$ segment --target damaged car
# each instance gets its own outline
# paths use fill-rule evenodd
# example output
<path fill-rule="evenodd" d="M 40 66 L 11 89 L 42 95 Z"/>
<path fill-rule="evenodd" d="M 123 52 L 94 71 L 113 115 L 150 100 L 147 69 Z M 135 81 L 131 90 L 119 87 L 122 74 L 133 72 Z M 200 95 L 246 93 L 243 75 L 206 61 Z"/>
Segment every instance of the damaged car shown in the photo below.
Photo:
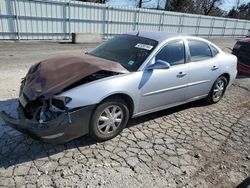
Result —
<path fill-rule="evenodd" d="M 19 98 L 19 105 L 17 109 L 18 117 L 13 117 L 5 112 L 1 112 L 1 118 L 12 127 L 45 142 L 56 143 L 63 143 L 87 134 L 99 141 L 105 141 L 118 135 L 127 124 L 129 119 L 196 100 L 205 98 L 211 103 L 217 103 L 223 96 L 227 87 L 231 85 L 237 75 L 237 58 L 231 54 L 227 54 L 214 44 L 202 38 L 162 32 L 130 32 L 115 37 L 107 41 L 88 53 L 64 55 L 45 60 L 33 65 L 21 83 Z"/>

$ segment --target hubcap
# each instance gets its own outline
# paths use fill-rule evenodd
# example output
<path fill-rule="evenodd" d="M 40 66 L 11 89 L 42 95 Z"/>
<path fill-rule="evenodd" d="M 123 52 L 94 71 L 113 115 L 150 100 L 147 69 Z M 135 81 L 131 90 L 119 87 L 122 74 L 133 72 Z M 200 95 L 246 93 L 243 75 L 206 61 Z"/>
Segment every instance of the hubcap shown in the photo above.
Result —
<path fill-rule="evenodd" d="M 222 96 L 224 91 L 224 84 L 223 80 L 219 80 L 216 84 L 213 91 L 213 97 L 214 101 L 218 101 Z"/>
<path fill-rule="evenodd" d="M 101 114 L 97 122 L 97 126 L 99 131 L 104 134 L 108 134 L 114 132 L 120 125 L 123 119 L 123 112 L 119 106 L 115 105 L 111 105 L 111 106 L 106 107 Z"/>

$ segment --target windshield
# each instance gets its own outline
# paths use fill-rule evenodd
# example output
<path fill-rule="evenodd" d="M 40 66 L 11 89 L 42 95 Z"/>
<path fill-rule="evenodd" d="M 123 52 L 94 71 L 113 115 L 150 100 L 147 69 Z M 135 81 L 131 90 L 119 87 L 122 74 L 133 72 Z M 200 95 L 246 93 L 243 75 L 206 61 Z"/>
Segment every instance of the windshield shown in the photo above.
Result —
<path fill-rule="evenodd" d="M 129 35 L 121 35 L 111 39 L 99 46 L 88 54 L 102 58 L 117 62 L 119 63 L 129 71 L 132 72 L 137 70 L 146 59 L 156 46 L 158 43 L 157 41 L 137 36 Z"/>

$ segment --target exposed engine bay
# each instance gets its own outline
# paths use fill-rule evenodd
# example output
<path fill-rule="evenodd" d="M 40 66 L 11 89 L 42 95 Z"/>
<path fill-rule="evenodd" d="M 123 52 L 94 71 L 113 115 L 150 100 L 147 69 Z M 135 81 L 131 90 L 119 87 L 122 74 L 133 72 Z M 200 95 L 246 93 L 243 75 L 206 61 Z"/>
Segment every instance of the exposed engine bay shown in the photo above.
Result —
<path fill-rule="evenodd" d="M 59 116 L 64 113 L 68 113 L 68 118 L 69 124 L 71 121 L 70 112 L 73 110 L 67 108 L 66 105 L 68 103 L 72 100 L 70 97 L 58 97 L 54 96 L 47 98 L 43 96 L 39 97 L 33 101 L 27 102 L 28 100 L 27 96 L 23 93 L 23 88 L 25 84 L 25 78 L 24 78 L 21 83 L 19 100 L 20 104 L 23 108 L 23 113 L 24 111 L 25 118 L 35 121 L 39 122 L 41 124 L 45 122 L 47 122 L 57 118 Z M 91 82 L 107 77 L 108 77 L 120 74 L 119 73 L 107 71 L 99 71 L 80 80 L 74 83 L 62 90 L 62 92 L 65 91 L 69 90 L 78 86 Z"/>

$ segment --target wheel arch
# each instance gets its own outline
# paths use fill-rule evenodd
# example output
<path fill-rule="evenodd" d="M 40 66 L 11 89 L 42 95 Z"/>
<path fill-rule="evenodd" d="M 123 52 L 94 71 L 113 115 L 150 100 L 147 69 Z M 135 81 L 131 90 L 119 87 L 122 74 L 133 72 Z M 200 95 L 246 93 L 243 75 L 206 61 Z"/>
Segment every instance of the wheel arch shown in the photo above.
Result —
<path fill-rule="evenodd" d="M 128 106 L 130 118 L 133 114 L 134 112 L 134 102 L 132 98 L 132 97 L 127 94 L 123 93 L 114 93 L 116 94 L 112 94 L 106 97 L 100 101 L 100 103 L 108 99 L 113 98 L 120 98 L 125 101 Z"/>
<path fill-rule="evenodd" d="M 224 76 L 227 80 L 227 86 L 229 84 L 230 80 L 230 74 L 228 73 L 224 73 L 219 76 L 219 77 Z"/>

